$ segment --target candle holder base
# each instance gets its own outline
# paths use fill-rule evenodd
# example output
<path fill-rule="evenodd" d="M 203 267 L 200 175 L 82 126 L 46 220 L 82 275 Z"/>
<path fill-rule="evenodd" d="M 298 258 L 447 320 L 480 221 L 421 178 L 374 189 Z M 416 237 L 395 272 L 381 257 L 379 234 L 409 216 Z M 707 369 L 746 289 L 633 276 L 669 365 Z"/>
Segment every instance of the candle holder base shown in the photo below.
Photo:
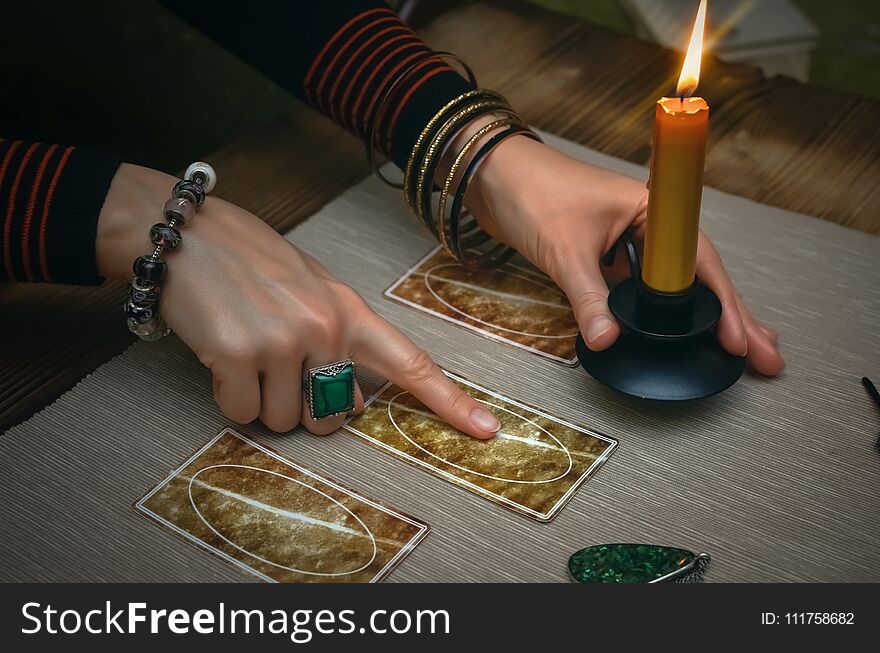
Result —
<path fill-rule="evenodd" d="M 696 282 L 691 288 L 679 293 L 659 293 L 641 283 L 640 265 L 632 240 L 627 235 L 622 240 L 629 256 L 632 276 L 616 286 L 609 296 L 609 307 L 621 325 L 621 335 L 614 345 L 600 352 L 591 351 L 579 335 L 576 344 L 577 356 L 584 369 L 597 380 L 618 391 L 638 398 L 662 401 L 682 401 L 704 398 L 723 391 L 737 381 L 743 373 L 746 358 L 728 354 L 721 346 L 713 330 L 721 315 L 720 301 L 712 291 Z M 608 254 L 613 263 L 614 250 Z"/>
<path fill-rule="evenodd" d="M 638 398 L 662 401 L 681 401 L 705 398 L 725 390 L 739 379 L 744 369 L 745 359 L 729 355 L 722 349 L 713 333 L 707 333 L 682 341 L 665 343 L 646 338 L 625 330 L 613 346 L 601 352 L 593 352 L 587 348 L 582 338 L 577 339 L 577 353 L 580 363 L 589 374 L 605 385 L 622 393 Z"/>

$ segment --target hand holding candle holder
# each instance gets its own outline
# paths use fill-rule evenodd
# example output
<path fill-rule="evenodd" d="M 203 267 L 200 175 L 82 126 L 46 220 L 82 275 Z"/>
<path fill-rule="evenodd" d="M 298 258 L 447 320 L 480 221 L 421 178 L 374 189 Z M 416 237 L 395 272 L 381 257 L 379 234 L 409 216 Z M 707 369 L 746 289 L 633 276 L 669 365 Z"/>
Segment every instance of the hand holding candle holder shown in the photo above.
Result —
<path fill-rule="evenodd" d="M 738 380 L 744 370 L 745 358 L 727 354 L 718 341 L 714 329 L 721 315 L 721 305 L 716 295 L 696 280 L 686 289 L 676 292 L 660 292 L 645 283 L 633 240 L 626 233 L 621 239 L 628 256 L 632 276 L 616 286 L 608 297 L 609 307 L 621 325 L 621 333 L 617 341 L 608 349 L 596 352 L 589 349 L 581 336 L 577 340 L 577 355 L 584 369 L 602 383 L 625 394 L 645 399 L 675 401 L 698 399 L 713 395 L 727 388 Z M 608 254 L 613 261 L 614 250 Z"/>
<path fill-rule="evenodd" d="M 621 336 L 610 348 L 594 353 L 579 335 L 576 350 L 582 366 L 597 380 L 619 391 L 640 398 L 671 401 L 698 399 L 715 394 L 732 385 L 742 374 L 746 358 L 728 354 L 719 343 L 713 329 L 721 316 L 721 303 L 715 294 L 696 279 L 695 272 L 709 108 L 704 98 L 690 96 L 697 88 L 707 0 L 702 0 L 677 89 L 678 96 L 657 101 L 643 264 L 628 233 L 621 238 L 629 260 L 631 276 L 613 289 L 608 298 L 609 307 L 621 325 Z M 605 264 L 613 264 L 617 246 L 606 255 Z"/>

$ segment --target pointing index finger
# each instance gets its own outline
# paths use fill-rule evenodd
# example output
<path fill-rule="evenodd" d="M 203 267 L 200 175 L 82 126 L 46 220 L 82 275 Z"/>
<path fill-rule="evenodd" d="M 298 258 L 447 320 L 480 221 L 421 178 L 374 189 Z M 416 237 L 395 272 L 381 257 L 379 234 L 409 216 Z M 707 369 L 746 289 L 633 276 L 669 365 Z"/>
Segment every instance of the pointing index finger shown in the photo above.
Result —
<path fill-rule="evenodd" d="M 363 331 L 362 340 L 354 353 L 357 361 L 408 391 L 423 403 L 441 419 L 457 429 L 475 438 L 486 439 L 494 436 L 500 427 L 498 419 L 479 402 L 465 392 L 448 377 L 426 352 L 386 321 L 376 315 L 375 322 Z"/>

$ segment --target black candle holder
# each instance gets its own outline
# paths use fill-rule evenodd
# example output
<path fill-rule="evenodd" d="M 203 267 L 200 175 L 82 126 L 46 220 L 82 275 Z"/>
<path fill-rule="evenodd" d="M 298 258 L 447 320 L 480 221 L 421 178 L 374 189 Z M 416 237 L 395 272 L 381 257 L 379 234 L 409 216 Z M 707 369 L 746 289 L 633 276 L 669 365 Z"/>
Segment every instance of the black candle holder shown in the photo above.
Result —
<path fill-rule="evenodd" d="M 721 316 L 721 305 L 717 296 L 708 288 L 697 281 L 688 289 L 675 293 L 660 292 L 646 286 L 641 279 L 641 266 L 636 248 L 629 234 L 625 233 L 620 240 L 628 257 L 631 276 L 613 289 L 608 298 L 609 307 L 621 326 L 621 333 L 617 341 L 606 350 L 595 352 L 589 349 L 580 335 L 577 340 L 576 349 L 580 363 L 589 374 L 602 383 L 625 394 L 640 398 L 664 401 L 680 401 L 704 398 L 725 390 L 739 379 L 744 370 L 745 358 L 731 355 L 722 348 L 713 330 Z M 616 244 L 603 260 L 607 266 L 613 263 L 617 248 Z"/>

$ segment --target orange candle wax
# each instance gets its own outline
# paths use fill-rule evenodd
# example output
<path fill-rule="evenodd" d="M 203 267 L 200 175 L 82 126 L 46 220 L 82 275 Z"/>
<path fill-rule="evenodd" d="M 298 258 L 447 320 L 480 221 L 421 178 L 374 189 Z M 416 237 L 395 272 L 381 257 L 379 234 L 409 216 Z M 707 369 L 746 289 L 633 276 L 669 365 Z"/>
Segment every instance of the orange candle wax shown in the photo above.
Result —
<path fill-rule="evenodd" d="M 700 97 L 678 98 L 660 98 L 656 106 L 652 160 L 642 279 L 647 286 L 658 291 L 675 292 L 688 288 L 694 282 L 709 110 L 708 104 Z"/>

